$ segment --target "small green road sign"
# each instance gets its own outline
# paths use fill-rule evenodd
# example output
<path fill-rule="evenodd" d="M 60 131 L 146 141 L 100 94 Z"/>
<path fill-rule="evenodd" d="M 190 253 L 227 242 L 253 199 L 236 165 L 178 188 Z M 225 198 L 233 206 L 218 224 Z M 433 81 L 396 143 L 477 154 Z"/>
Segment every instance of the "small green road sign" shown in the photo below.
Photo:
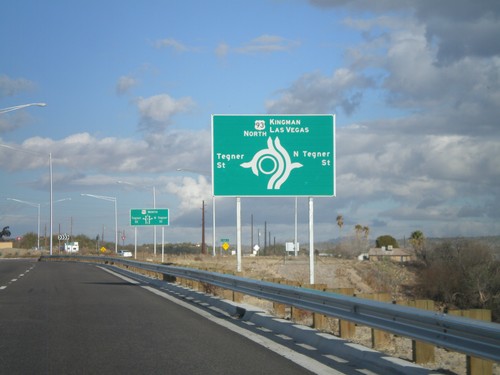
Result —
<path fill-rule="evenodd" d="M 169 226 L 169 209 L 154 208 L 152 209 L 130 209 L 130 220 L 131 226 Z"/>
<path fill-rule="evenodd" d="M 269 115 L 212 115 L 212 158 L 213 196 L 335 196 L 335 115 Z"/>

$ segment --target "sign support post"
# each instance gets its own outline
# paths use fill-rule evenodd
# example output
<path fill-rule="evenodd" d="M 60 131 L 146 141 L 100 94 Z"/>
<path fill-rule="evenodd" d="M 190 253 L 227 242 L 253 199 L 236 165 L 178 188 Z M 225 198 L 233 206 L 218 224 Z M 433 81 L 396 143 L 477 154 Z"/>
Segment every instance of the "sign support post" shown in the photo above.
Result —
<path fill-rule="evenodd" d="M 164 238 L 164 226 L 162 226 L 162 263 L 164 263 L 164 243 L 165 245 Z"/>
<path fill-rule="evenodd" d="M 137 227 L 134 227 L 134 238 L 135 236 L 134 245 L 134 259 L 137 259 Z"/>
<path fill-rule="evenodd" d="M 311 196 L 309 199 L 309 235 L 310 245 L 309 243 L 310 249 L 310 283 L 311 285 L 315 283 L 315 276 L 314 278 L 315 271 L 315 267 L 314 260 L 315 262 L 314 241 L 314 204 L 313 199 Z"/>

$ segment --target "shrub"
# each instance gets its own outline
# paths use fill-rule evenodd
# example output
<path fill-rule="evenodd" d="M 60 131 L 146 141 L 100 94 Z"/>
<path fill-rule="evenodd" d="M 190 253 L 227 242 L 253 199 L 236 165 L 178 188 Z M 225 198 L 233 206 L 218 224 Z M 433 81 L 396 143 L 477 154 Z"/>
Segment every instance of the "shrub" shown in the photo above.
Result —
<path fill-rule="evenodd" d="M 494 319 L 500 319 L 500 262 L 496 260 L 491 249 L 482 243 L 465 240 L 443 242 L 435 246 L 428 254 L 425 266 L 420 269 L 417 274 L 418 292 L 425 298 L 429 298 L 442 303 L 462 309 L 477 308 L 488 308 L 492 310 Z"/>

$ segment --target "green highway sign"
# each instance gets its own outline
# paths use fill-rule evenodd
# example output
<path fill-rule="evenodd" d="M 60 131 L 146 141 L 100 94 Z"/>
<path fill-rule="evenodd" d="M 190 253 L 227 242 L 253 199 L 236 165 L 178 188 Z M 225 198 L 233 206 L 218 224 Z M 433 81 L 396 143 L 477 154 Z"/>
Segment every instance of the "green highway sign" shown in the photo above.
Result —
<path fill-rule="evenodd" d="M 213 196 L 335 196 L 335 115 L 268 115 L 212 115 L 212 160 Z"/>
<path fill-rule="evenodd" d="M 156 225 L 161 226 L 169 226 L 169 210 L 160 208 L 155 208 L 151 209 L 130 209 L 130 226 L 154 226 Z"/>

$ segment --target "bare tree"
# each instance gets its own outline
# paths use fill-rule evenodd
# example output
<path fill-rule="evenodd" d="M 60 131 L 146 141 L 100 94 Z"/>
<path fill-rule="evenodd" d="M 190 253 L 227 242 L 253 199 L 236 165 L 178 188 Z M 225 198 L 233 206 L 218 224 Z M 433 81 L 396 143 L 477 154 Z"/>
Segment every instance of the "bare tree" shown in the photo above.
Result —
<path fill-rule="evenodd" d="M 458 308 L 492 308 L 494 316 L 500 317 L 500 262 L 495 258 L 492 250 L 480 241 L 461 240 L 449 241 L 436 245 L 432 250 L 426 253 L 426 265 L 418 272 L 418 281 L 421 294 L 425 297 L 433 299 Z"/>

